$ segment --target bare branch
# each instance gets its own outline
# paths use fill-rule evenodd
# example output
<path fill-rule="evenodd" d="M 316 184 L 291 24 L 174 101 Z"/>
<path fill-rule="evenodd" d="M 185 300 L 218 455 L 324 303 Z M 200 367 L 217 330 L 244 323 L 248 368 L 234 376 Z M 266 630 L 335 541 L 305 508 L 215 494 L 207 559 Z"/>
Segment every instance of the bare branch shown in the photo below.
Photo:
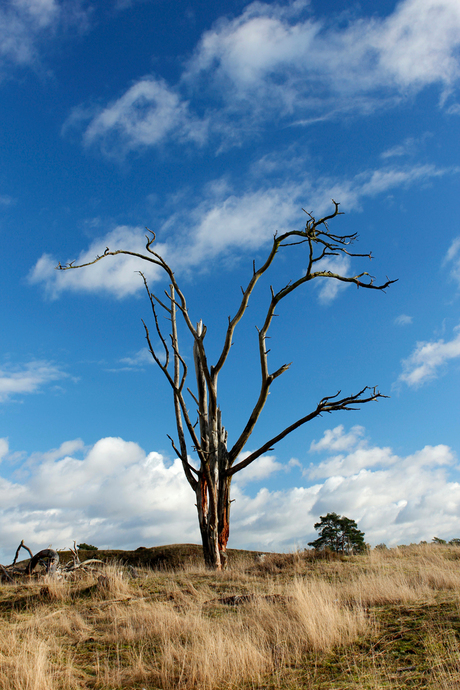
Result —
<path fill-rule="evenodd" d="M 64 270 L 77 269 L 93 265 L 108 256 L 123 255 L 127 255 L 136 257 L 150 262 L 163 268 L 164 268 L 164 262 L 156 254 L 154 259 L 151 258 L 139 253 L 126 250 L 121 250 L 109 251 L 107 247 L 103 255 L 97 255 L 96 258 L 92 261 L 81 264 L 75 265 L 75 260 L 62 266 L 60 262 L 55 268 L 57 270 Z"/>
<path fill-rule="evenodd" d="M 398 279 L 390 280 L 389 278 L 384 284 L 376 285 L 372 282 L 376 279 L 367 272 L 364 272 L 355 276 L 348 277 L 333 273 L 330 271 L 325 271 L 323 272 L 315 272 L 310 278 L 323 277 L 332 278 L 342 282 L 353 283 L 359 287 L 378 290 L 384 292 L 388 286 L 398 281 Z M 363 282 L 359 280 L 362 276 L 367 276 L 370 278 L 369 282 Z"/>
<path fill-rule="evenodd" d="M 23 548 L 29 553 L 31 558 L 33 558 L 33 555 L 31 550 L 24 544 L 24 540 L 22 540 L 17 549 L 15 555 L 14 560 L 10 567 L 12 567 L 16 564 L 19 554 L 21 548 Z"/>
<path fill-rule="evenodd" d="M 195 433 L 189 422 L 187 409 L 181 391 L 185 381 L 187 371 L 184 368 L 184 373 L 181 381 L 180 367 L 182 362 L 179 353 L 176 314 L 174 295 L 174 288 L 172 284 L 170 287 L 171 311 L 171 321 L 172 327 L 171 338 L 174 355 L 174 405 L 176 421 L 176 426 L 179 438 L 180 452 L 178 455 L 182 461 L 184 472 L 189 483 L 193 490 L 196 490 L 198 485 L 196 480 L 192 475 L 189 464 L 187 460 L 188 454 L 182 420 L 183 413 L 191 438 L 195 438 Z"/>
<path fill-rule="evenodd" d="M 169 349 L 160 329 L 154 301 L 154 295 L 150 292 L 145 276 L 142 272 L 139 272 L 143 279 L 146 290 L 150 301 L 156 327 L 157 333 L 163 345 L 165 353 L 165 363 L 164 368 L 167 369 L 169 364 Z M 146 325 L 142 319 L 142 322 L 146 331 L 147 337 L 152 355 L 158 364 L 158 360 L 153 353 L 153 350 L 151 346 L 150 340 L 148 336 L 148 330 Z M 165 306 L 163 307 L 170 313 L 172 311 Z"/>
<path fill-rule="evenodd" d="M 190 470 L 194 473 L 199 477 L 200 476 L 200 472 L 189 463 L 188 460 L 183 458 L 180 451 L 177 448 L 174 441 L 168 433 L 167 436 L 171 442 L 172 447 L 177 456 L 188 468 Z"/>
<path fill-rule="evenodd" d="M 375 401 L 379 398 L 387 398 L 388 396 L 383 395 L 374 387 L 366 387 L 356 394 L 337 400 L 340 390 L 336 395 L 324 397 L 318 404 L 315 410 L 284 429 L 284 430 L 268 441 L 246 458 L 227 470 L 227 476 L 231 476 L 245 468 L 264 453 L 272 449 L 273 446 L 299 427 L 325 412 L 329 413 L 341 410 L 353 410 L 360 409 L 350 406 L 354 404 L 360 405 L 368 402 Z M 367 390 L 373 391 L 371 395 L 363 397 Z"/>

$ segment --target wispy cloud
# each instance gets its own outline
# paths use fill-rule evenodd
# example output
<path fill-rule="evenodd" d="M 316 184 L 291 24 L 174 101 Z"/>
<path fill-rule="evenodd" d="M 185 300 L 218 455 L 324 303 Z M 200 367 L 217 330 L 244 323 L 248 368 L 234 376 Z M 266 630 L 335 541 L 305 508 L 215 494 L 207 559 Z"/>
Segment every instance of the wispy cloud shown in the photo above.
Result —
<path fill-rule="evenodd" d="M 162 80 L 146 77 L 134 84 L 117 100 L 110 104 L 94 117 L 85 131 L 84 136 L 84 145 L 90 145 L 97 141 L 101 144 L 105 152 L 114 155 L 124 155 L 131 150 L 161 144 L 165 139 L 173 137 L 183 141 L 192 141 L 200 145 L 206 137 L 206 122 L 190 114 L 188 104 Z"/>
<path fill-rule="evenodd" d="M 132 356 L 125 357 L 120 359 L 117 366 L 108 369 L 106 370 L 114 373 L 126 371 L 131 371 L 139 369 L 143 369 L 146 365 L 151 365 L 155 363 L 150 351 L 146 348 L 143 348 Z M 160 360 L 165 360 L 164 352 L 159 351 L 158 354 Z"/>
<path fill-rule="evenodd" d="M 409 357 L 402 361 L 403 371 L 397 380 L 403 382 L 412 387 L 417 387 L 428 381 L 438 377 L 443 371 L 446 364 L 455 359 L 460 358 L 460 325 L 454 329 L 455 336 L 451 340 L 446 342 L 442 339 L 436 341 L 424 342 L 418 342 L 415 349 Z"/>
<path fill-rule="evenodd" d="M 51 362 L 43 361 L 32 361 L 19 366 L 4 366 L 0 368 L 0 402 L 5 402 L 13 396 L 26 394 L 35 393 L 51 382 L 61 379 L 68 376 L 60 367 Z"/>
<path fill-rule="evenodd" d="M 395 325 L 403 326 L 406 325 L 412 324 L 413 320 L 413 317 L 405 314 L 400 314 L 394 321 Z"/>
<path fill-rule="evenodd" d="M 6 64 L 25 66 L 35 64 L 39 59 L 39 49 L 41 41 L 52 39 L 58 28 L 64 29 L 70 25 L 77 26 L 82 29 L 88 26 L 88 14 L 80 0 L 8 0 L 0 5 L 0 75 Z"/>
<path fill-rule="evenodd" d="M 460 105 L 459 103 L 455 103 L 453 104 L 447 108 L 447 114 L 452 115 L 460 115 Z"/>
<path fill-rule="evenodd" d="M 453 240 L 444 260 L 442 265 L 450 265 L 451 276 L 458 284 L 460 288 L 460 237 L 458 237 Z"/>
<path fill-rule="evenodd" d="M 164 240 L 155 245 L 157 250 L 179 275 L 206 264 L 205 260 L 234 259 L 268 245 L 275 233 L 298 227 L 305 222 L 302 210 L 306 200 L 317 216 L 330 211 L 332 198 L 340 200 L 344 211 L 359 209 L 362 200 L 405 186 L 429 183 L 430 179 L 457 173 L 457 168 L 442 169 L 429 165 L 417 166 L 389 167 L 368 170 L 348 179 L 320 178 L 312 181 L 304 175 L 271 184 L 266 182 L 259 187 L 251 174 L 233 185 L 229 180 L 216 180 L 202 191 L 201 198 L 193 209 L 188 207 L 173 213 L 156 231 L 158 237 Z M 29 281 L 33 284 L 42 284 L 50 297 L 55 298 L 64 291 L 105 292 L 118 298 L 134 295 L 144 288 L 138 273 L 142 269 L 150 283 L 164 277 L 158 267 L 128 256 L 109 257 L 88 268 L 68 271 L 55 271 L 58 259 L 44 253 L 29 273 Z M 111 250 L 122 249 L 145 254 L 145 228 L 118 226 L 97 240 L 77 256 L 67 257 L 78 264 L 84 264 L 103 254 L 107 246 Z M 335 299 L 346 285 L 324 278 L 318 285 L 318 298 L 325 304 Z M 323 269 L 335 272 L 348 272 L 351 266 L 348 257 L 322 264 Z M 174 240 L 170 239 L 174 230 Z"/>
<path fill-rule="evenodd" d="M 285 125 L 303 125 L 353 114 L 368 115 L 377 109 L 395 106 L 404 98 L 436 83 L 442 89 L 444 101 L 454 89 L 459 77 L 460 13 L 457 0 L 404 0 L 398 4 L 392 14 L 385 18 L 352 18 L 344 25 L 342 15 L 327 22 L 314 18 L 308 1 L 296 0 L 287 4 L 252 2 L 235 19 L 221 19 L 202 36 L 176 85 L 170 84 L 152 75 L 144 76 L 131 85 L 119 99 L 92 115 L 83 137 L 85 145 L 98 143 L 108 155 L 125 155 L 128 151 L 163 144 L 166 140 L 199 145 L 209 142 L 221 150 L 241 142 L 265 122 L 281 122 Z M 386 157 L 402 155 L 403 149 L 394 148 Z M 204 96 L 207 101 L 203 111 Z"/>
<path fill-rule="evenodd" d="M 261 110 L 269 98 L 286 112 L 319 108 L 333 95 L 335 100 L 364 95 L 375 96 L 380 89 L 396 93 L 408 88 L 416 91 L 433 82 L 449 86 L 460 76 L 456 50 L 459 44 L 460 14 L 456 0 L 406 0 L 397 5 L 393 13 L 384 19 L 368 18 L 353 19 L 345 26 L 317 20 L 310 15 L 308 3 L 292 3 L 288 6 L 255 2 L 248 6 L 240 16 L 230 21 L 221 21 L 204 34 L 187 71 L 188 78 L 194 80 L 204 73 L 213 75 L 214 81 L 227 95 L 228 101 L 236 99 L 260 103 Z"/>
<path fill-rule="evenodd" d="M 424 143 L 427 139 L 433 135 L 429 132 L 425 132 L 421 138 L 417 139 L 412 137 L 406 138 L 403 142 L 392 147 L 382 152 L 381 157 L 382 159 L 386 160 L 390 158 L 410 156 L 414 155 Z"/>

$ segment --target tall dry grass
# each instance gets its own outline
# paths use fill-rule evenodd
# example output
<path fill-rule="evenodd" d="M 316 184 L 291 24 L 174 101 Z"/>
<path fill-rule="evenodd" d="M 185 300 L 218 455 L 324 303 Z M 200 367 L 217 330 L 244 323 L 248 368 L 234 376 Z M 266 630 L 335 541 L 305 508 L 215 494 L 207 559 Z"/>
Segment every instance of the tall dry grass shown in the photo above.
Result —
<path fill-rule="evenodd" d="M 398 667 L 393 669 L 384 649 L 377 654 L 375 643 L 386 635 L 377 614 L 386 607 L 411 606 L 428 607 L 450 601 L 460 618 L 460 564 L 456 552 L 429 547 L 372 552 L 366 556 L 316 564 L 300 555 L 276 559 L 276 574 L 262 574 L 247 563 L 220 575 L 197 567 L 176 573 L 145 573 L 134 581 L 121 566 L 112 565 L 102 573 L 69 581 L 50 580 L 19 585 L 4 585 L 0 591 L 0 690 L 119 690 L 147 688 L 216 690 L 222 688 L 263 687 L 290 688 L 297 671 L 314 689 L 316 666 L 333 654 L 348 659 L 349 688 L 402 688 Z M 425 632 L 423 655 L 433 668 L 425 687 L 449 690 L 460 687 L 460 651 L 455 631 L 433 626 Z"/>

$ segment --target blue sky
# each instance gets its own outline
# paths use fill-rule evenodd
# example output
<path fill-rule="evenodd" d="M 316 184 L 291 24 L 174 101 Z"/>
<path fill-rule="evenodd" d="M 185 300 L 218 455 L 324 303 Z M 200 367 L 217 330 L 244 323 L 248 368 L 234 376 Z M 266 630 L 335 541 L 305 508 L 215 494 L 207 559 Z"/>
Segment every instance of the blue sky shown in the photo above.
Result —
<path fill-rule="evenodd" d="M 284 301 L 272 330 L 270 367 L 293 361 L 291 369 L 273 384 L 270 399 L 247 451 L 311 410 L 324 395 L 356 392 L 365 385 L 376 385 L 390 398 L 349 413 L 336 413 L 302 427 L 234 479 L 230 546 L 272 550 L 302 547 L 314 537 L 313 523 L 330 510 L 356 519 L 369 542 L 393 544 L 460 536 L 460 397 L 460 230 L 457 211 L 460 186 L 460 7 L 457 0 L 404 0 L 400 2 L 210 2 L 9 0 L 0 5 L 0 245 L 1 249 L 0 456 L 0 558 L 6 562 L 22 538 L 33 548 L 69 546 L 73 540 L 123 548 L 199 540 L 193 497 L 166 436 L 175 432 L 170 390 L 148 355 L 141 320 L 150 316 L 137 262 L 116 256 L 81 271 L 56 272 L 57 262 L 90 260 L 108 247 L 141 250 L 148 225 L 186 293 L 191 317 L 206 323 L 209 358 L 215 358 L 255 260 L 260 266 L 275 232 L 304 227 L 304 208 L 318 216 L 330 212 L 333 197 L 346 214 L 332 221 L 336 233 L 359 232 L 358 252 L 372 252 L 373 261 L 353 259 L 334 266 L 347 274 L 368 270 L 380 280 L 400 279 L 384 294 L 335 283 L 310 284 Z M 279 257 L 270 276 L 261 283 L 237 332 L 226 372 L 221 375 L 219 397 L 230 441 L 238 436 L 252 408 L 259 381 L 256 334 L 271 285 L 281 287 L 306 269 L 301 249 Z M 160 275 L 146 271 L 152 290 L 164 290 Z"/>

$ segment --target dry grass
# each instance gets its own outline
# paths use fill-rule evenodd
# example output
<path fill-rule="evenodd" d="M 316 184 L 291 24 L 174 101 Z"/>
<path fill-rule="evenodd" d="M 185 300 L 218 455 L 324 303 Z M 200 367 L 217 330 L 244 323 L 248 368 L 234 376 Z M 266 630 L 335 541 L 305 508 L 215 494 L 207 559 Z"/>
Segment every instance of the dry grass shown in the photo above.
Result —
<path fill-rule="evenodd" d="M 431 546 L 372 552 L 366 556 L 314 561 L 309 554 L 272 555 L 262 563 L 246 562 L 225 573 L 212 573 L 194 565 L 177 572 L 142 571 L 136 580 L 121 566 L 106 566 L 102 572 L 68 581 L 46 580 L 3 586 L 0 590 L 0 690 L 132 690 L 151 689 L 210 690 L 238 688 L 357 690 L 395 689 L 410 687 L 447 690 L 460 689 L 460 550 Z"/>

